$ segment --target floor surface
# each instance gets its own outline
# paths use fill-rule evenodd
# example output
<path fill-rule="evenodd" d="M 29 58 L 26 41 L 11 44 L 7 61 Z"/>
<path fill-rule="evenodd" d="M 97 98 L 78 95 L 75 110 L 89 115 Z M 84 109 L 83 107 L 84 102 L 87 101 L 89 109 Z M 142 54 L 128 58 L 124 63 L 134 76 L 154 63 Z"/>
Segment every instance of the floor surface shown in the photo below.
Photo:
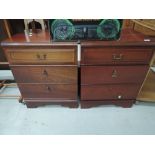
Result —
<path fill-rule="evenodd" d="M 107 134 L 117 135 L 124 134 L 155 134 L 155 103 L 150 103 L 138 102 L 131 108 L 124 108 L 113 106 L 101 106 L 93 108 L 87 109 L 79 109 L 81 108 L 74 109 L 70 109 L 70 108 L 53 105 L 40 107 L 32 109 L 28 109 L 24 104 L 19 103 L 17 99 L 0 99 L 0 133 L 1 135 L 5 134 L 10 135 L 34 135 L 61 134 L 83 134 L 91 134 L 95 135 L 102 134 L 106 135 Z M 17 88 L 11 89 L 7 89 L 8 93 L 12 92 L 13 93 L 19 93 Z"/>

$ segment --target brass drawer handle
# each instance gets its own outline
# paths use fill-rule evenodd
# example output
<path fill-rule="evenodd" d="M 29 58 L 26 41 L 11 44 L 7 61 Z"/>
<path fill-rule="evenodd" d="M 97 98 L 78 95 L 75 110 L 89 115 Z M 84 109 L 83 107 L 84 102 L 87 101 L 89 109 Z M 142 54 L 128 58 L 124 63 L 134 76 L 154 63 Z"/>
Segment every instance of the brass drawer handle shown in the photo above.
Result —
<path fill-rule="evenodd" d="M 121 54 L 113 54 L 113 60 L 122 60 L 123 59 L 123 55 Z"/>
<path fill-rule="evenodd" d="M 40 60 L 46 60 L 47 55 L 45 54 L 42 55 L 42 56 L 39 54 L 37 54 L 37 58 Z"/>
<path fill-rule="evenodd" d="M 37 53 L 37 58 L 40 59 L 40 55 L 38 54 Z"/>
<path fill-rule="evenodd" d="M 48 76 L 48 73 L 45 69 L 43 72 L 43 75 Z"/>
<path fill-rule="evenodd" d="M 118 77 L 118 74 L 116 70 L 113 70 L 112 74 L 112 78 L 114 78 Z"/>
<path fill-rule="evenodd" d="M 46 60 L 46 54 L 44 54 L 43 57 L 44 60 Z"/>

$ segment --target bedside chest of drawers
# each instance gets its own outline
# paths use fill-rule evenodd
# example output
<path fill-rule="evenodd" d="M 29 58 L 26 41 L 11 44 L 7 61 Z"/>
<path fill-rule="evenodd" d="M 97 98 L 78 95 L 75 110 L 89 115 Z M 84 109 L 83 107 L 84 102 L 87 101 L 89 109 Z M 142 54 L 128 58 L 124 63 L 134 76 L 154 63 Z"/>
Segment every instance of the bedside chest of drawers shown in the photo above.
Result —
<path fill-rule="evenodd" d="M 41 31 L 29 37 L 30 41 L 27 41 L 24 35 L 17 35 L 12 38 L 12 40 L 7 40 L 1 44 L 4 49 L 12 71 L 19 88 L 24 101 L 28 107 L 36 107 L 41 105 L 50 104 L 59 104 L 64 106 L 73 107 L 78 107 L 78 103 L 77 101 L 78 95 L 77 76 L 78 78 L 77 71 L 77 47 L 76 43 L 53 43 L 50 41 L 50 37 L 48 32 L 43 32 Z"/>
<path fill-rule="evenodd" d="M 133 33 L 132 31 L 128 31 L 122 34 L 120 40 L 116 41 L 97 41 L 91 42 L 89 41 L 81 43 L 81 103 L 81 108 L 87 108 L 104 104 L 113 104 L 118 105 L 124 107 L 131 107 L 135 101 L 139 91 L 147 73 L 149 66 L 150 59 L 151 59 L 154 47 L 147 42 L 144 41 L 144 36 L 137 33 Z"/>
<path fill-rule="evenodd" d="M 19 88 L 24 101 L 28 107 L 35 107 L 48 104 L 58 104 L 70 107 L 78 107 L 78 95 L 80 98 L 81 108 L 87 108 L 104 104 L 113 104 L 125 107 L 131 107 L 134 103 L 147 73 L 148 71 L 149 65 L 155 46 L 155 39 L 150 39 L 144 37 L 146 36 L 128 29 L 122 31 L 120 39 L 116 41 L 81 41 L 79 45 L 75 42 L 52 42 L 50 38 L 49 32 L 42 31 L 32 34 L 32 36 L 26 36 L 23 34 L 18 34 L 2 42 L 2 45 Z"/>

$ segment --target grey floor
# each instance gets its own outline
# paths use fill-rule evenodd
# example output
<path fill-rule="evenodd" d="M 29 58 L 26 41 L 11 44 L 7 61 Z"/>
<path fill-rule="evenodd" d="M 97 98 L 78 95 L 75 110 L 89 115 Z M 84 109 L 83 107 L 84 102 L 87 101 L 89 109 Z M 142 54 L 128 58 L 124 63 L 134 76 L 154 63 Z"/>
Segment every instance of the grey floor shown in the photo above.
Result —
<path fill-rule="evenodd" d="M 50 134 L 96 134 L 141 134 L 155 134 L 155 103 L 148 103 L 138 102 L 131 108 L 124 109 L 124 108 L 113 106 L 103 106 L 87 109 L 72 109 L 64 107 L 52 105 L 53 106 L 46 106 L 40 107 L 33 109 L 28 109 L 24 104 L 18 103 L 18 99 L 0 99 L 0 134 L 18 134 L 23 135 L 31 134 L 29 135 L 36 134 L 45 134 L 43 135 Z M 5 90 L 8 94 L 19 94 L 18 88 L 14 88 Z"/>

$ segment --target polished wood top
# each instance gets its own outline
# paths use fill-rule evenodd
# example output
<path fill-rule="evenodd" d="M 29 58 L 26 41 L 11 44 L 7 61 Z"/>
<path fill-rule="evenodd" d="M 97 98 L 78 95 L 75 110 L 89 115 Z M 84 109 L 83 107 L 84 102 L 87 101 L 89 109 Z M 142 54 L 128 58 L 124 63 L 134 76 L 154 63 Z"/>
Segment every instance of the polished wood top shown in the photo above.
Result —
<path fill-rule="evenodd" d="M 81 44 L 83 46 L 155 46 L 155 37 L 146 36 L 143 34 L 135 31 L 131 29 L 122 29 L 121 34 L 119 39 L 114 41 L 82 41 Z"/>
<path fill-rule="evenodd" d="M 49 46 L 47 45 L 54 46 L 58 46 L 56 45 L 62 46 L 77 45 L 77 42 L 73 41 L 67 42 L 52 42 L 52 40 L 51 40 L 49 31 L 38 30 L 38 31 L 34 33 L 33 31 L 32 35 L 29 35 L 29 33 L 23 33 L 17 34 L 12 36 L 12 38 L 9 38 L 1 42 L 1 45 L 4 46 L 39 46 L 37 45 L 42 46 Z"/>
<path fill-rule="evenodd" d="M 32 36 L 29 36 L 28 33 L 17 34 L 13 36 L 12 37 L 12 38 L 2 41 L 1 45 L 4 46 L 46 46 L 50 45 L 51 46 L 55 46 L 59 45 L 60 46 L 77 45 L 77 41 L 56 42 L 55 42 L 51 40 L 49 31 L 45 31 L 39 30 L 38 31 L 37 33 L 32 33 Z M 121 36 L 119 40 L 113 41 L 81 41 L 81 45 L 84 46 L 124 46 L 132 46 L 155 46 L 155 37 L 149 37 L 142 34 L 138 32 L 136 32 L 130 29 L 122 29 Z"/>

